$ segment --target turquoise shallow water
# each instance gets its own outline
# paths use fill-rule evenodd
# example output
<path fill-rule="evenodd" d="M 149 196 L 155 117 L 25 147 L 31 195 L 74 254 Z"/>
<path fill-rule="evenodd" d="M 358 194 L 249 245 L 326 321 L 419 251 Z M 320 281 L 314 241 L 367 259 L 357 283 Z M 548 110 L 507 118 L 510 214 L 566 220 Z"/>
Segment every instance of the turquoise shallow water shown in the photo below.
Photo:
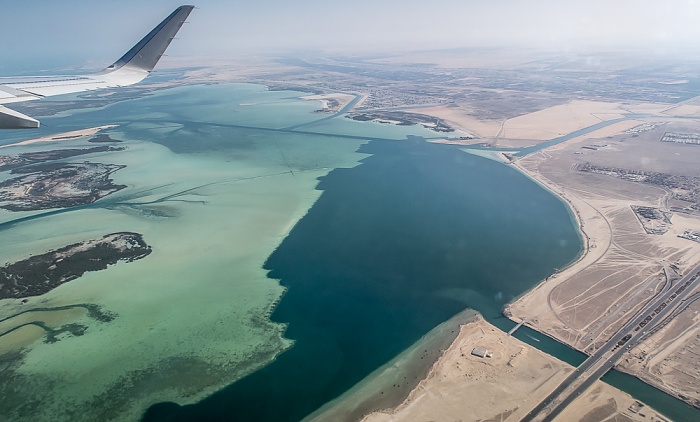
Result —
<path fill-rule="evenodd" d="M 89 206 L 60 213 L 0 213 L 0 222 L 16 221 L 0 227 L 4 240 L 0 250 L 7 261 L 116 230 L 139 231 L 155 249 L 148 259 L 85 276 L 40 298 L 43 307 L 91 302 L 119 315 L 112 324 L 102 324 L 83 319 L 88 334 L 51 345 L 33 343 L 17 371 L 18 400 L 43 400 L 44 408 L 37 415 L 69 415 L 88 421 L 117 411 L 134 419 L 155 402 L 144 419 L 298 420 L 332 399 L 399 354 L 434 327 L 469 306 L 478 310 L 492 323 L 505 330 L 513 325 L 500 314 L 502 305 L 577 256 L 581 243 L 565 204 L 507 165 L 464 153 L 456 147 L 426 143 L 419 137 L 435 137 L 428 129 L 355 122 L 341 117 L 316 123 L 318 103 L 299 100 L 300 92 L 270 92 L 255 84 L 177 87 L 96 110 L 84 110 L 42 119 L 47 125 L 39 133 L 11 133 L 2 143 L 91 126 L 120 124 L 110 135 L 126 141 L 127 150 L 85 159 L 128 165 L 113 176 L 128 188 Z M 578 357 L 555 343 L 550 352 L 569 362 Z M 3 302 L 2 312 L 10 313 L 21 305 Z M 79 140 L 55 146 L 85 146 Z M 166 403 L 192 404 L 181 407 Z"/>
<path fill-rule="evenodd" d="M 13 338 L 1 338 L 0 348 L 13 343 L 28 345 L 1 385 L 0 413 L 12 420 L 107 420 L 118 414 L 125 420 L 136 420 L 150 404 L 164 400 L 195 401 L 264 365 L 290 345 L 282 336 L 283 326 L 268 319 L 270 309 L 283 293 L 283 287 L 262 268 L 266 258 L 318 198 L 317 179 L 334 168 L 355 166 L 364 155 L 355 152 L 365 138 L 334 138 L 238 128 L 248 119 L 247 115 L 224 126 L 174 123 L 185 120 L 184 114 L 209 98 L 211 87 L 192 87 L 173 97 L 171 89 L 97 110 L 81 110 L 43 119 L 44 131 L 9 132 L 14 142 L 47 134 L 115 123 L 121 126 L 108 131 L 111 137 L 122 140 L 125 151 L 81 156 L 79 160 L 127 165 L 112 176 L 127 188 L 87 206 L 61 210 L 15 213 L 0 210 L 0 258 L 6 263 L 116 231 L 141 232 L 154 251 L 147 259 L 131 263 L 120 263 L 104 271 L 87 274 L 23 305 L 20 300 L 2 300 L 0 318 L 10 317 L 27 309 L 93 304 L 118 317 L 106 324 L 83 315 L 60 323 L 79 323 L 87 328 L 83 336 L 65 336 L 53 345 L 33 340 L 37 334 L 20 329 Z M 57 148 L 94 147 L 84 139 L 1 149 L 2 154 Z M 261 117 L 270 114 L 269 106 L 280 94 L 257 87 L 258 105 L 250 105 Z M 239 90 L 249 102 L 251 85 L 215 87 L 226 95 L 214 98 L 224 106 L 237 97 Z M 292 121 L 314 120 L 316 104 L 297 100 L 305 110 Z M 43 319 L 57 322 L 59 313 L 44 312 Z"/>

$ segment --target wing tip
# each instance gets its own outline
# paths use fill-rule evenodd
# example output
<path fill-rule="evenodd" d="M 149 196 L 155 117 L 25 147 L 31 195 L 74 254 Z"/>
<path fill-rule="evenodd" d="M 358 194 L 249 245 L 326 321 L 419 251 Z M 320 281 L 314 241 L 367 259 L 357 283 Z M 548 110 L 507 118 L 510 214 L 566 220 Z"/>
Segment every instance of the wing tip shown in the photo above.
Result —
<path fill-rule="evenodd" d="M 14 110 L 1 106 L 0 107 L 0 129 L 31 129 L 40 127 L 40 122 L 37 120 Z"/>
<path fill-rule="evenodd" d="M 177 8 L 154 28 L 125 54 L 121 58 L 105 69 L 101 73 L 118 71 L 122 67 L 127 66 L 140 69 L 147 72 L 151 72 L 160 59 L 172 40 L 185 22 L 191 12 L 196 7 L 193 5 L 182 5 Z"/>

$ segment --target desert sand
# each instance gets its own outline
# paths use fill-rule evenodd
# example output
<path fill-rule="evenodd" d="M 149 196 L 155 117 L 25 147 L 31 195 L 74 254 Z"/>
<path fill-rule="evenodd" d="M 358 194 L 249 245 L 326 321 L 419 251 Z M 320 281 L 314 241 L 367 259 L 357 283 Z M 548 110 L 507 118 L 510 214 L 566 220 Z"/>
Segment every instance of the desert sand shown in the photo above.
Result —
<path fill-rule="evenodd" d="M 700 243 L 677 237 L 686 229 L 700 230 L 700 215 L 669 211 L 673 193 L 663 186 L 620 179 L 606 174 L 594 174 L 578 171 L 576 165 L 592 163 L 601 167 L 682 175 L 689 177 L 697 176 L 696 160 L 700 158 L 700 147 L 658 141 L 666 131 L 697 132 L 698 124 L 676 118 L 695 113 L 692 102 L 671 110 L 668 104 L 610 103 L 591 101 L 572 101 L 568 103 L 502 121 L 477 119 L 461 106 L 450 105 L 417 110 L 440 118 L 483 138 L 467 140 L 463 144 L 486 143 L 492 146 L 511 147 L 524 146 L 567 134 L 603 121 L 621 118 L 626 114 L 654 113 L 659 117 L 629 118 L 516 160 L 511 164 L 567 202 L 581 231 L 584 249 L 578 260 L 548 278 L 506 308 L 505 313 L 515 321 L 525 320 L 528 326 L 583 351 L 592 352 L 619 328 L 623 322 L 656 293 L 676 267 L 682 272 L 700 263 Z M 560 374 L 539 364 L 539 352 L 526 346 L 529 367 L 520 368 L 526 373 L 539 372 L 527 386 L 518 387 L 518 373 L 507 361 L 521 349 L 514 349 L 515 338 L 488 338 L 466 326 L 468 340 L 476 338 L 494 351 L 493 360 L 481 360 L 469 355 L 474 343 L 453 345 L 424 382 L 396 409 L 370 415 L 366 421 L 431 420 L 478 420 L 518 420 L 522 414 L 523 400 L 553 389 Z M 698 305 L 687 310 L 671 324 L 628 353 L 621 363 L 622 369 L 688 402 L 700 399 L 700 366 L 696 357 L 700 351 L 700 330 L 696 326 Z M 603 420 L 618 411 L 617 420 L 644 420 L 653 412 L 637 410 L 642 406 L 620 391 L 599 382 L 560 416 L 560 420 Z M 656 208 L 666 213 L 668 221 L 660 224 L 668 231 L 651 235 L 633 210 L 634 205 Z"/>
<path fill-rule="evenodd" d="M 453 104 L 414 110 L 417 112 L 441 118 L 456 127 L 475 134 L 484 139 L 491 139 L 491 144 L 495 140 L 510 140 L 510 145 L 516 140 L 524 146 L 542 141 L 549 140 L 602 122 L 624 117 L 624 114 L 632 111 L 637 108 L 617 103 L 576 100 L 564 104 L 546 108 L 538 111 L 507 119 L 499 120 L 484 120 L 469 115 L 468 110 L 462 105 Z M 659 111 L 664 108 L 660 106 L 653 111 Z"/>
<path fill-rule="evenodd" d="M 551 107 L 540 111 L 509 119 L 504 124 L 499 136 L 509 138 L 522 139 L 547 140 L 573 132 L 598 123 L 623 117 L 624 110 L 616 103 L 609 103 L 590 101 L 575 100 L 562 105 Z"/>
<path fill-rule="evenodd" d="M 370 414 L 364 418 L 363 422 L 486 420 L 491 421 L 518 421 L 572 371 L 573 367 L 531 347 L 499 330 L 479 317 L 475 321 L 462 326 L 458 337 L 433 366 L 427 378 L 420 383 L 403 403 L 396 408 Z M 599 421 L 611 417 L 610 420 L 639 421 L 662 420 L 654 410 L 636 401 L 630 396 L 599 381 L 561 415 L 557 420 Z M 492 357 L 479 357 L 471 354 L 475 347 L 483 347 L 492 352 Z"/>
<path fill-rule="evenodd" d="M 687 230 L 700 230 L 700 216 L 676 210 L 671 213 L 672 191 L 659 185 L 623 180 L 607 174 L 594 174 L 577 171 L 576 166 L 588 162 L 603 168 L 615 168 L 696 177 L 698 172 L 691 163 L 700 157 L 700 147 L 658 141 L 668 131 L 690 132 L 697 129 L 697 123 L 670 120 L 664 115 L 646 122 L 649 129 L 641 132 L 620 123 L 606 128 L 602 131 L 576 138 L 518 160 L 513 164 L 568 202 L 574 212 L 584 237 L 584 251 L 578 261 L 552 276 L 507 307 L 506 314 L 516 321 L 523 319 L 533 328 L 589 354 L 614 333 L 621 324 L 660 289 L 675 266 L 682 273 L 700 263 L 700 243 L 677 237 Z M 700 331 L 692 328 L 696 310 L 691 307 L 665 328 L 626 355 L 621 364 L 622 369 L 690 403 L 700 402 L 699 365 L 697 358 Z M 643 223 L 633 211 L 633 206 L 644 206 L 664 211 L 666 221 L 656 220 L 667 232 L 654 234 L 647 232 Z"/>
<path fill-rule="evenodd" d="M 466 113 L 462 107 L 455 104 L 424 108 L 418 108 L 411 111 L 424 114 L 439 118 L 456 128 L 476 135 L 481 138 L 496 137 L 501 128 L 502 121 L 498 120 L 488 120 L 478 119 Z M 484 141 L 477 140 L 477 144 Z"/>

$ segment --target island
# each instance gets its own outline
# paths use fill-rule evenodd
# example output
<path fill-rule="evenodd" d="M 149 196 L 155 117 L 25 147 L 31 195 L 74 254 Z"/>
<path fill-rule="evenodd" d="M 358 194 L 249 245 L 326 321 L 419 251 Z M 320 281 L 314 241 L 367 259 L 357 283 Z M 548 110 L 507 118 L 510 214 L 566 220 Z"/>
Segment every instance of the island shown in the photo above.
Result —
<path fill-rule="evenodd" d="M 510 321 L 485 313 L 496 328 L 482 322 L 464 325 L 459 338 L 446 350 L 424 348 L 416 359 L 428 360 L 442 354 L 428 376 L 414 374 L 403 405 L 368 417 L 374 420 L 427 419 L 475 417 L 484 420 L 696 420 L 700 402 L 700 331 L 697 315 L 700 310 L 700 176 L 697 164 L 700 160 L 700 97 L 695 97 L 698 71 L 670 59 L 662 66 L 609 55 L 591 55 L 592 60 L 579 61 L 557 54 L 480 50 L 457 55 L 453 52 L 394 53 L 368 60 L 349 57 L 293 59 L 259 59 L 187 70 L 185 79 L 192 85 L 244 81 L 295 92 L 296 99 L 313 92 L 327 115 L 311 114 L 302 123 L 274 130 L 234 119 L 214 124 L 203 120 L 198 106 L 184 121 L 159 120 L 165 133 L 216 133 L 230 128 L 329 138 L 335 134 L 323 132 L 331 119 L 342 118 L 341 127 L 360 120 L 358 133 L 391 132 L 414 123 L 416 132 L 428 132 L 418 125 L 442 122 L 455 130 L 426 141 L 457 145 L 447 148 L 458 161 L 469 153 L 494 160 L 507 171 L 520 171 L 567 204 L 572 229 L 579 229 L 575 244 L 579 257 L 531 277 L 530 291 L 514 297 L 498 293 L 478 299 L 497 301 Z M 281 203 L 302 203 L 282 219 L 283 230 L 265 239 L 268 210 L 278 211 L 273 201 L 261 215 L 258 199 L 275 197 L 248 180 L 265 180 L 256 172 L 236 186 L 257 199 L 249 202 L 242 195 L 229 202 L 228 191 L 207 190 L 209 204 L 225 198 L 230 215 L 244 209 L 246 217 L 215 225 L 210 206 L 196 211 L 203 224 L 193 231 L 172 236 L 179 245 L 167 283 L 176 281 L 178 273 L 197 274 L 198 284 L 183 276 L 176 294 L 161 301 L 159 309 L 183 309 L 173 299 L 208 316 L 187 319 L 162 315 L 143 326 L 144 320 L 117 309 L 121 322 L 132 317 L 134 330 L 124 330 L 125 338 L 141 332 L 148 341 L 131 344 L 143 359 L 133 365 L 132 349 L 115 358 L 108 374 L 86 366 L 79 372 L 105 389 L 76 400 L 92 417 L 115 414 L 133 419 L 157 399 L 189 405 L 247 374 L 271 361 L 289 346 L 271 315 L 288 286 L 282 284 L 262 295 L 270 306 L 256 305 L 262 312 L 250 323 L 252 312 L 234 314 L 250 304 L 263 283 L 243 284 L 239 295 L 229 294 L 238 286 L 215 277 L 205 277 L 213 263 L 243 270 L 240 280 L 255 280 L 260 264 L 312 202 L 293 202 L 288 184 L 279 182 Z M 13 415 L 30 408 L 26 403 L 50 403 L 35 410 L 53 416 L 71 407 L 50 387 L 37 391 L 33 377 L 22 388 L 10 387 L 27 395 L 19 401 L 5 400 Z M 633 398 L 597 379 L 614 367 L 666 392 Z M 316 181 L 319 174 L 298 172 L 294 161 L 308 153 L 281 143 L 270 162 L 286 164 L 264 174 Z M 575 368 L 544 354 L 553 339 L 590 356 Z M 238 341 L 230 327 L 246 326 L 273 346 L 266 349 L 252 344 L 248 351 L 232 356 Z M 323 148 L 334 146 L 308 168 L 324 169 L 356 165 L 354 159 L 336 163 L 338 143 L 324 141 Z M 232 95 L 207 98 L 223 107 L 255 107 L 258 103 L 232 89 Z M 489 183 L 475 170 L 473 178 L 444 179 L 462 186 Z M 21 163 L 13 168 L 21 172 L 61 163 Z M 247 229 L 239 242 L 229 242 L 239 221 Z M 220 157 L 212 156 L 213 182 L 220 183 L 224 172 L 214 165 Z M 258 400 L 283 411 L 262 388 Z M 20 309 L 49 295 L 22 303 L 13 297 L 7 300 Z M 541 404 L 558 403 L 558 414 L 543 412 Z M 504 332 L 517 324 L 523 343 Z M 522 333 L 530 328 L 551 338 L 538 339 Z M 548 225 L 547 216 L 518 223 Z M 258 260 L 233 260 L 255 250 Z M 225 302 L 225 310 L 216 314 L 209 304 Z M 462 292 L 445 291 L 446 296 L 462 301 Z M 224 250 L 228 256 L 216 262 L 213 252 Z M 486 186 L 496 196 L 504 192 L 495 184 Z M 256 89 L 255 99 L 276 98 Z M 340 92 L 358 98 L 343 104 Z M 331 358 L 344 355 L 339 349 L 323 354 Z M 193 150 L 209 147 L 202 137 L 202 144 L 192 143 Z M 253 238 L 269 242 L 253 249 Z M 571 238 L 562 237 L 555 245 L 571 244 Z M 398 387 L 378 391 L 398 395 Z M 333 345 L 320 335 L 318 345 Z M 670 407 L 683 412 L 681 417 L 668 412 Z M 205 194 L 187 186 L 189 195 Z M 155 109 L 146 97 L 144 110 Z M 225 234 L 226 242 L 218 243 L 218 233 Z M 73 383 L 82 395 L 85 384 Z M 242 154 L 239 147 L 226 159 Z M 463 306 L 477 303 L 468 296 Z M 356 139 L 339 129 L 344 139 Z M 195 251 L 192 245 L 212 245 Z M 464 238 L 477 244 L 484 239 Z"/>
<path fill-rule="evenodd" d="M 119 165 L 96 163 L 65 164 L 60 163 L 49 163 L 13 170 L 11 174 L 23 174 L 25 175 L 0 182 L 0 208 L 12 211 L 29 211 L 68 207 L 89 204 L 105 196 L 125 188 L 126 185 L 116 185 L 108 175 L 126 166 Z"/>
<path fill-rule="evenodd" d="M 151 247 L 143 239 L 141 234 L 129 232 L 119 232 L 105 235 L 101 238 L 73 244 L 0 267 L 0 299 L 29 297 L 42 295 L 61 285 L 82 276 L 85 272 L 102 270 L 120 261 L 131 262 L 144 258 L 151 253 Z"/>
<path fill-rule="evenodd" d="M 120 148 L 104 146 L 98 146 L 100 147 L 62 149 L 23 153 L 12 155 L 0 155 L 0 171 L 5 171 L 29 165 L 68 158 L 83 155 L 95 153 L 119 151 L 124 150 L 124 148 Z M 88 142 L 122 142 L 111 139 L 108 135 L 102 134 L 88 140 Z"/>

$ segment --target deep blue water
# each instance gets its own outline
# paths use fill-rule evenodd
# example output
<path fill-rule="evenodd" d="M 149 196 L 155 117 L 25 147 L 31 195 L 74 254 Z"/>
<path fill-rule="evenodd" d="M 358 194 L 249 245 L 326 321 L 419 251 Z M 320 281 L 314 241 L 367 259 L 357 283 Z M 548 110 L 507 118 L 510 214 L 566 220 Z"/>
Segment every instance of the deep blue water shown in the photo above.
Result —
<path fill-rule="evenodd" d="M 531 180 L 506 165 L 464 153 L 451 146 L 431 144 L 416 138 L 405 142 L 373 141 L 361 148 L 361 152 L 372 154 L 354 169 L 336 169 L 320 181 L 321 197 L 267 261 L 264 267 L 288 289 L 272 316 L 272 320 L 289 324 L 286 336 L 295 340 L 295 345 L 271 364 L 194 405 L 181 407 L 165 403 L 153 406 L 143 420 L 199 420 L 296 421 L 343 392 L 418 340 L 423 334 L 468 306 L 475 309 L 497 325 L 511 324 L 500 315 L 503 304 L 577 257 L 582 243 L 564 204 Z"/>

